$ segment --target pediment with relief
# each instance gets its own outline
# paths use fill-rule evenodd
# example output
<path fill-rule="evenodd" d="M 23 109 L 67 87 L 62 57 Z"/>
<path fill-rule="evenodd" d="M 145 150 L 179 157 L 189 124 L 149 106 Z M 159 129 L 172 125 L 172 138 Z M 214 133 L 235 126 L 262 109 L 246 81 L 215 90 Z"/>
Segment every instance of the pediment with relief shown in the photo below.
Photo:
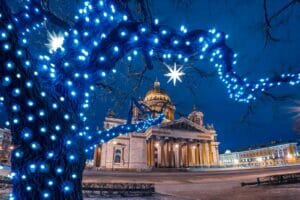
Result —
<path fill-rule="evenodd" d="M 159 127 L 159 128 L 172 129 L 184 130 L 193 131 L 202 132 L 204 133 L 208 131 L 203 127 L 199 126 L 199 125 L 187 119 L 182 117 L 183 118 L 181 118 L 177 120 L 161 124 Z"/>

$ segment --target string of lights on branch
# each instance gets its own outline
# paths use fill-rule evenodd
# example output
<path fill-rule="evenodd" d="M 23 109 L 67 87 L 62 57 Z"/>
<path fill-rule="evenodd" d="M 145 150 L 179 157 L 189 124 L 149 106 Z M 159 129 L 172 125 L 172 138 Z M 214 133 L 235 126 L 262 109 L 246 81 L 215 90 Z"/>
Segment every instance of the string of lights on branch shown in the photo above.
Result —
<path fill-rule="evenodd" d="M 225 85 L 228 91 L 229 97 L 240 102 L 249 102 L 255 100 L 260 93 L 285 83 L 293 86 L 300 84 L 300 74 L 294 74 L 288 73 L 273 77 L 262 78 L 257 81 L 252 81 L 245 77 L 241 77 L 235 72 L 234 68 L 237 64 L 237 55 L 226 44 L 227 35 L 214 29 L 206 31 L 202 30 L 197 30 L 189 32 L 185 26 L 181 26 L 178 31 L 164 26 L 160 25 L 157 18 L 151 26 L 146 24 L 128 21 L 128 17 L 117 12 L 112 4 L 102 1 L 98 1 L 97 5 L 86 1 L 84 8 L 79 10 L 79 15 L 74 17 L 80 25 L 80 32 L 76 29 L 63 35 L 71 42 L 64 45 L 62 36 L 52 37 L 51 41 L 50 50 L 62 50 L 58 54 L 64 54 L 65 49 L 64 46 L 69 47 L 78 46 L 77 52 L 78 60 L 89 66 L 94 66 L 95 72 L 105 77 L 108 70 L 114 67 L 111 63 L 115 63 L 125 56 L 130 63 L 141 51 L 150 59 L 158 59 L 168 64 L 169 73 L 166 74 L 176 85 L 176 80 L 180 80 L 180 76 L 184 75 L 181 68 L 177 71 L 175 62 L 182 65 L 190 61 L 201 60 L 208 60 L 211 64 L 217 70 L 219 78 Z M 109 32 L 103 32 L 102 25 L 105 22 L 110 22 Z M 94 29 L 91 34 L 91 27 L 96 28 L 99 32 Z M 92 52 L 99 52 L 97 55 Z M 97 13 L 102 12 L 102 16 Z M 170 65 L 174 65 L 171 69 Z"/>

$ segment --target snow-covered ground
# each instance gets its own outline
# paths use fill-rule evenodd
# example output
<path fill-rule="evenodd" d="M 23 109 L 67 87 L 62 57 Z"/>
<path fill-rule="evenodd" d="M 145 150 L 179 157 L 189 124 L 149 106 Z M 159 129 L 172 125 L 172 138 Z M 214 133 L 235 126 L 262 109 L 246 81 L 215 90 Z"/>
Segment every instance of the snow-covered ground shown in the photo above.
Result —
<path fill-rule="evenodd" d="M 295 184 L 271 186 L 251 186 L 241 187 L 241 182 L 250 182 L 255 181 L 257 177 L 262 177 L 274 174 L 289 173 L 293 173 L 300 172 L 300 166 L 290 166 L 288 167 L 275 168 L 249 169 L 247 170 L 243 169 L 227 170 L 188 172 L 146 172 L 142 173 L 126 172 L 111 172 L 87 171 L 85 172 L 84 181 L 89 182 L 133 182 L 154 183 L 157 194 L 151 197 L 117 198 L 84 198 L 87 200 L 106 199 L 104 200 L 295 200 L 300 199 L 300 184 Z M 5 199 L 0 194 L 0 200 Z"/>
<path fill-rule="evenodd" d="M 140 199 L 155 200 L 295 200 L 300 199 L 300 184 L 296 184 L 272 186 L 251 186 L 241 187 L 241 182 L 248 182 L 255 181 L 257 177 L 262 177 L 275 174 L 300 172 L 300 166 L 290 166 L 288 167 L 252 169 L 218 170 L 214 171 L 186 172 L 169 172 L 142 173 L 110 172 L 104 172 L 86 171 L 85 181 L 110 182 L 140 182 L 155 183 L 155 187 L 158 194 L 152 197 L 138 198 L 130 198 L 134 200 Z M 117 199 L 124 200 L 124 198 L 114 198 Z"/>

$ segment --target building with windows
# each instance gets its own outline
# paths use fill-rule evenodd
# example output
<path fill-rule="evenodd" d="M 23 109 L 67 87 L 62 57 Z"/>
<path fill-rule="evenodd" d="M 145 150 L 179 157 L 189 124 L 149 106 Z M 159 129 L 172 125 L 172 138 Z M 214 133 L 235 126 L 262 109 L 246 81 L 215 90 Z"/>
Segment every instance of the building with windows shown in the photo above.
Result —
<path fill-rule="evenodd" d="M 9 129 L 1 129 L 0 127 L 0 163 L 9 163 L 10 161 L 10 157 L 12 148 L 11 143 L 11 133 Z"/>
<path fill-rule="evenodd" d="M 297 162 L 298 153 L 297 148 L 297 142 L 291 142 L 289 143 L 275 143 L 267 146 L 244 150 L 245 151 L 232 152 L 228 150 L 223 154 L 220 154 L 220 165 L 226 167 L 259 167 L 276 166 L 281 165 L 292 164 Z"/>
<path fill-rule="evenodd" d="M 120 136 L 106 143 L 100 144 L 95 148 L 94 159 L 94 166 L 101 169 L 105 169 L 148 170 L 155 168 L 177 168 L 200 167 L 210 167 L 219 165 L 219 157 L 217 135 L 213 126 L 204 126 L 203 121 L 203 113 L 195 110 L 186 117 L 182 117 L 178 119 L 173 118 L 176 109 L 170 98 L 165 91 L 160 88 L 160 83 L 156 81 L 153 88 L 147 92 L 144 99 L 139 101 L 147 106 L 152 110 L 163 111 L 166 117 L 165 121 L 161 125 L 152 127 L 147 130 L 143 133 L 131 133 Z M 125 120 L 117 118 L 114 114 L 110 113 L 105 119 L 104 124 L 104 128 L 108 129 L 116 125 L 125 124 Z M 142 120 L 145 116 L 135 107 L 133 110 L 133 121 Z"/>

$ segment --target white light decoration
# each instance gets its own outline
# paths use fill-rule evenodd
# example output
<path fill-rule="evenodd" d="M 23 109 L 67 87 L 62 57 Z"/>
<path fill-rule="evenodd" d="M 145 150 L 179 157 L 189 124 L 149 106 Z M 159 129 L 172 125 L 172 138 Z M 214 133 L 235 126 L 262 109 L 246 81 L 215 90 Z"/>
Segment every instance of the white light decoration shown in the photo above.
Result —
<path fill-rule="evenodd" d="M 49 50 L 54 52 L 63 47 L 64 39 L 64 38 L 63 34 L 59 33 L 57 34 L 54 32 L 48 32 L 48 42 L 50 42 L 45 45 L 49 48 Z"/>
<path fill-rule="evenodd" d="M 181 77 L 182 76 L 186 74 L 182 71 L 183 66 L 180 66 L 177 70 L 177 64 L 175 63 L 172 69 L 171 66 L 167 64 L 165 64 L 168 69 L 169 69 L 169 73 L 165 74 L 165 76 L 169 77 L 168 84 L 171 81 L 173 81 L 173 85 L 176 86 L 176 82 L 177 80 L 181 82 L 182 82 Z"/>

